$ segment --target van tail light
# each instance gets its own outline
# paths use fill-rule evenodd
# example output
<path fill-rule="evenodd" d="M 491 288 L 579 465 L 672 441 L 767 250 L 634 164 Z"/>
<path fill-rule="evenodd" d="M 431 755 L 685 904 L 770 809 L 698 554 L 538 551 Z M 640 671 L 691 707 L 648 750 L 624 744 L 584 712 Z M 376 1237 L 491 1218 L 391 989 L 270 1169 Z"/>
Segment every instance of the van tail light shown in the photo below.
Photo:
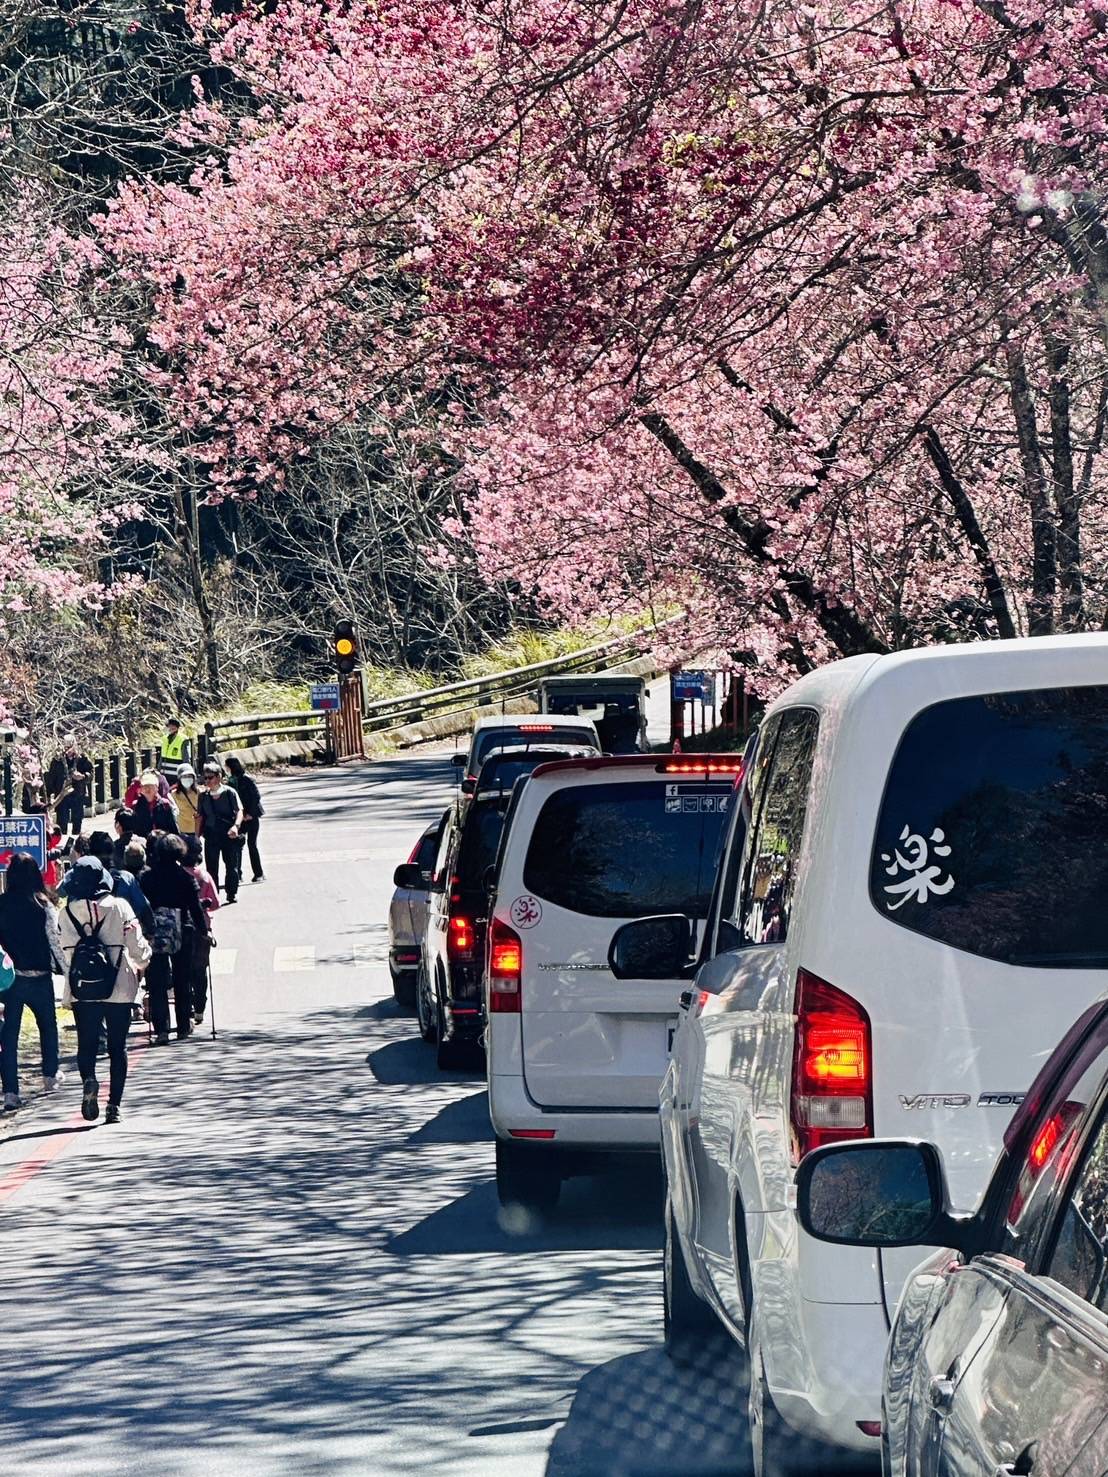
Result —
<path fill-rule="evenodd" d="M 489 930 L 488 959 L 489 1013 L 521 1013 L 522 942 L 518 934 L 499 919 L 493 918 Z"/>
<path fill-rule="evenodd" d="M 873 1137 L 872 1088 L 872 1040 L 869 1018 L 862 1005 L 837 988 L 802 969 L 797 972 L 795 1042 L 790 1103 L 794 1163 L 822 1144 L 845 1139 Z"/>
<path fill-rule="evenodd" d="M 463 915 L 451 915 L 448 920 L 447 947 L 448 957 L 452 959 L 466 959 L 472 956 L 475 943 L 475 931 L 474 920 Z"/>

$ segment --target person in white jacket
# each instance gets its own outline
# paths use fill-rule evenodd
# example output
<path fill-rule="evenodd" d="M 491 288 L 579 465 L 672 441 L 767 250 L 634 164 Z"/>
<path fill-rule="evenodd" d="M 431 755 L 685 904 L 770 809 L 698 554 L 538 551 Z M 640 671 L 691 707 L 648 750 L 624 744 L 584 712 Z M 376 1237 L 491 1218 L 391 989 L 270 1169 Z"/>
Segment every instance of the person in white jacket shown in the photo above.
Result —
<path fill-rule="evenodd" d="M 124 898 L 112 896 L 113 881 L 98 859 L 87 855 L 71 869 L 68 893 L 59 918 L 60 943 L 67 967 L 63 1004 L 72 1007 L 76 1023 L 78 1067 L 83 1083 L 82 1114 L 90 1122 L 99 1116 L 99 1086 L 96 1076 L 96 1062 L 101 1026 L 106 1033 L 109 1061 L 109 1098 L 104 1121 L 117 1124 L 127 1071 L 127 1035 L 141 976 L 151 956 L 151 948 L 130 905 Z M 116 969 L 115 984 L 107 999 L 74 1000 L 69 975 L 74 953 L 82 937 L 94 931 Z"/>

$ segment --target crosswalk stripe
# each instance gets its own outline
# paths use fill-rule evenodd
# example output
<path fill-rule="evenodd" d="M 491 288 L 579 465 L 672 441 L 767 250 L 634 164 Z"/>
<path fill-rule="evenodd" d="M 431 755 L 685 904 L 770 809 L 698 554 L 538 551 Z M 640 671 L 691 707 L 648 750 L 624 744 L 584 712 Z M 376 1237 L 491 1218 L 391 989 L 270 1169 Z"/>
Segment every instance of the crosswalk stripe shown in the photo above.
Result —
<path fill-rule="evenodd" d="M 313 945 L 303 946 L 282 946 L 274 949 L 273 962 L 274 972 L 310 971 L 315 968 L 315 950 Z"/>
<path fill-rule="evenodd" d="M 229 976 L 234 973 L 238 950 L 231 948 L 226 948 L 218 947 L 212 950 L 210 958 L 212 976 Z"/>

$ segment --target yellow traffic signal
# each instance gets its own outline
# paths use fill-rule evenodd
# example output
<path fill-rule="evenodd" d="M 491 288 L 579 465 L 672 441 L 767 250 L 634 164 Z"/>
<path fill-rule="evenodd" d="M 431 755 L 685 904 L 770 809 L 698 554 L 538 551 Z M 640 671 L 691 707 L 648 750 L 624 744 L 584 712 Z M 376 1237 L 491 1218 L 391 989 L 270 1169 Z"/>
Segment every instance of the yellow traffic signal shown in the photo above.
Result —
<path fill-rule="evenodd" d="M 354 672 L 358 663 L 358 643 L 353 623 L 349 620 L 341 620 L 335 623 L 332 639 L 332 647 L 338 671 L 344 675 Z"/>

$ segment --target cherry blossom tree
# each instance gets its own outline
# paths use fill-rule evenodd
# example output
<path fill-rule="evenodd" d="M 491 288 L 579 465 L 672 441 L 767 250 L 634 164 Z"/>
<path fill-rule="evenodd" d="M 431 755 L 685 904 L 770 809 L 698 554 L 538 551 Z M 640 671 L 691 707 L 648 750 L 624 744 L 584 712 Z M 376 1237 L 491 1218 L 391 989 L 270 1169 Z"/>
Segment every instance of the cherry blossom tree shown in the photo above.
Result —
<path fill-rule="evenodd" d="M 1108 231 L 1104 222 L 1108 23 L 1096 5 L 1048 0 L 924 0 L 745 8 L 725 0 L 453 0 L 282 4 L 229 16 L 198 2 L 193 21 L 258 106 L 240 117 L 211 99 L 187 121 L 197 165 L 187 183 L 125 187 L 104 225 L 105 250 L 153 302 L 151 383 L 204 458 L 216 496 L 280 484 L 291 461 L 363 406 L 385 415 L 398 386 L 418 385 L 443 412 L 442 440 L 469 466 L 474 496 L 460 523 L 477 539 L 490 574 L 509 575 L 562 616 L 679 605 L 690 614 L 684 640 L 722 644 L 771 679 L 828 657 L 934 640 L 1082 628 L 1105 619 L 1104 437 L 1108 388 Z"/>

